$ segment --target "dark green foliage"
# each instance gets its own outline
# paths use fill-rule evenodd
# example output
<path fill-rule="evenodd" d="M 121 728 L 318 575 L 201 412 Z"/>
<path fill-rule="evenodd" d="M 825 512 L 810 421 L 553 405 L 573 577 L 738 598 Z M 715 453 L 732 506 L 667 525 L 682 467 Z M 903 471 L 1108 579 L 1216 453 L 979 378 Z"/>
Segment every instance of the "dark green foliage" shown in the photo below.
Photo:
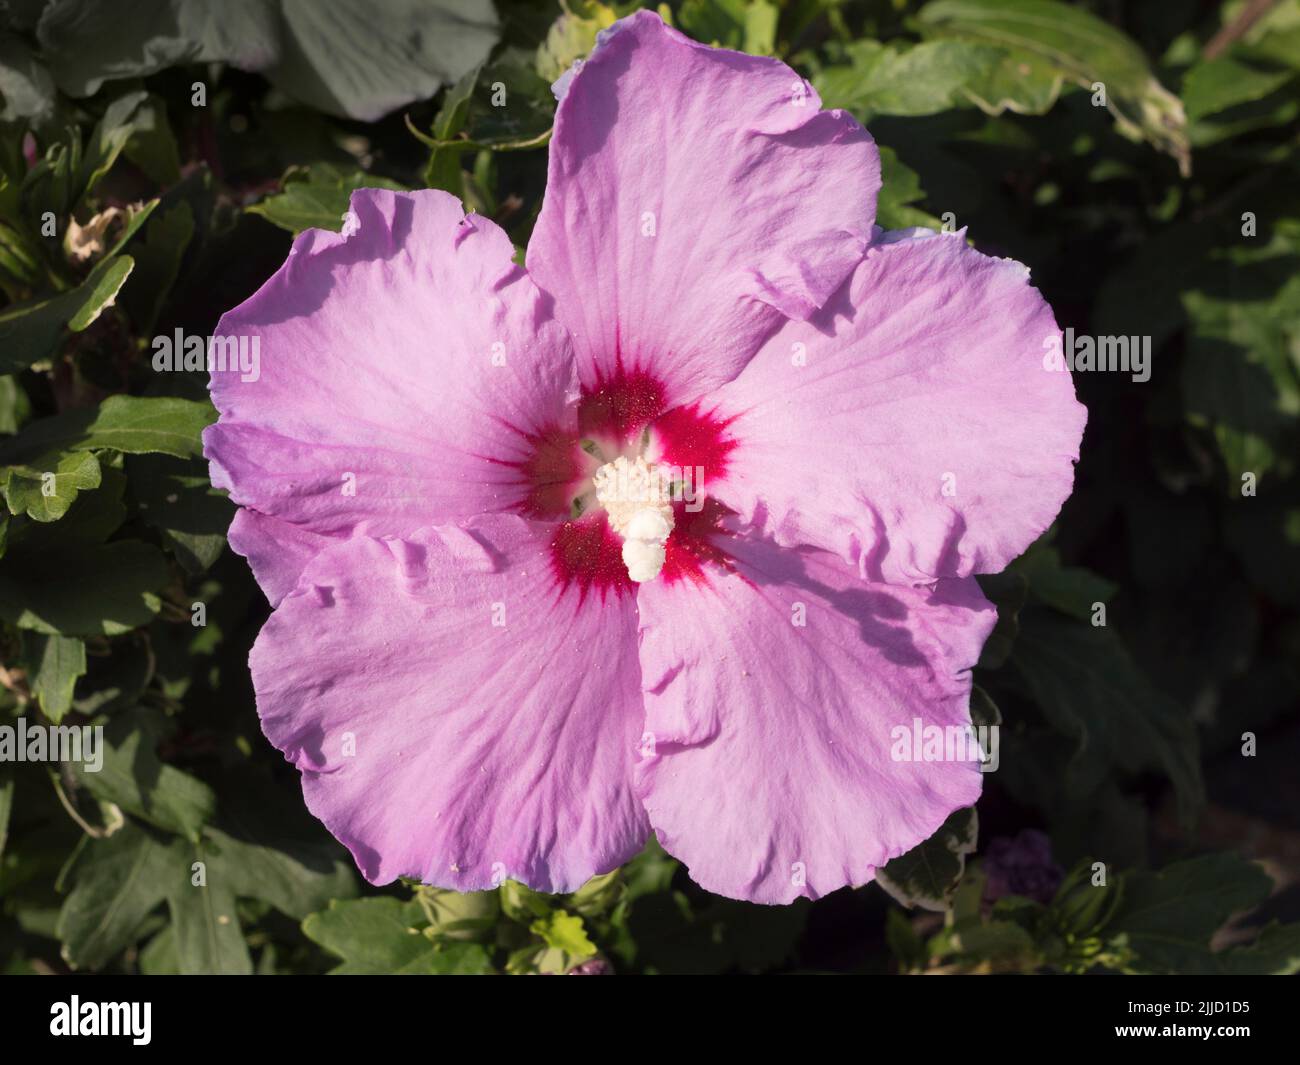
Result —
<path fill-rule="evenodd" d="M 1256 858 L 1292 856 L 1300 819 L 1292 768 L 1300 751 L 1300 189 L 1300 0 L 1282 0 L 1255 24 L 1237 22 L 1243 3 L 1067 4 L 1049 0 L 681 0 L 660 9 L 702 42 L 781 57 L 871 128 L 883 157 L 882 226 L 966 227 L 977 248 L 1027 263 L 1062 324 L 1080 333 L 1151 338 L 1150 380 L 1110 372 L 1075 375 L 1090 417 L 1074 494 L 1053 529 L 1005 573 L 980 579 L 1000 618 L 976 673 L 975 720 L 1001 728 L 1000 762 L 975 813 L 959 810 L 933 839 L 886 866 L 877 885 L 779 909 L 733 902 L 703 893 L 653 841 L 636 861 L 566 897 L 544 897 L 513 883 L 466 897 L 417 885 L 365 886 L 348 855 L 304 809 L 295 774 L 260 734 L 246 660 L 268 606 L 224 536 L 235 508 L 209 481 L 200 434 L 215 418 L 201 372 L 153 373 L 153 337 L 207 333 L 284 260 L 291 237 L 310 227 L 340 228 L 352 189 L 442 187 L 500 223 L 522 250 L 542 200 L 553 100 L 548 85 L 635 3 L 502 1 L 459 29 L 461 64 L 434 64 L 414 36 L 382 32 L 416 10 L 431 41 L 445 5 L 395 0 L 361 21 L 373 50 L 366 60 L 342 23 L 286 29 L 274 0 L 249 0 L 206 22 L 185 3 L 120 5 L 130 16 L 79 18 L 76 2 L 37 22 L 41 3 L 0 4 L 0 722 L 105 726 L 103 769 L 0 761 L 0 971 L 529 973 L 608 965 L 618 972 L 938 971 L 1297 972 L 1300 928 Z M 988 841 L 1042 828 L 1067 874 L 1050 898 L 992 891 Z M 173 37 L 154 39 L 162 6 L 184 11 Z"/>

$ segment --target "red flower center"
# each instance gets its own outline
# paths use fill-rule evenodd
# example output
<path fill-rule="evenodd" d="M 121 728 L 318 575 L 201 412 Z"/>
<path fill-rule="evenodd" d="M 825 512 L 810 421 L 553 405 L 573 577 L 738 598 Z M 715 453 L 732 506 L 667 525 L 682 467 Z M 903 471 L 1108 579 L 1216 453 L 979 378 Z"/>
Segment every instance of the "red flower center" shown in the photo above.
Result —
<path fill-rule="evenodd" d="M 727 557 L 712 539 L 725 532 L 719 523 L 729 510 L 709 494 L 710 486 L 723 479 L 736 441 L 727 431 L 731 421 L 719 418 L 700 403 L 670 406 L 664 384 L 648 370 L 620 368 L 612 375 L 583 390 L 574 415 L 566 425 L 528 436 L 529 458 L 514 464 L 529 490 L 520 511 L 535 519 L 560 521 L 551 540 L 552 569 L 560 587 L 576 586 L 583 598 L 591 591 L 621 595 L 635 590 L 622 557 L 623 540 L 610 526 L 603 508 L 575 515 L 575 504 L 590 500 L 591 476 L 598 465 L 619 455 L 643 455 L 661 469 L 673 470 L 687 487 L 684 496 L 673 502 L 674 527 L 664 547 L 665 559 L 660 578 L 670 583 L 678 580 L 707 581 L 705 564 L 727 566 Z"/>

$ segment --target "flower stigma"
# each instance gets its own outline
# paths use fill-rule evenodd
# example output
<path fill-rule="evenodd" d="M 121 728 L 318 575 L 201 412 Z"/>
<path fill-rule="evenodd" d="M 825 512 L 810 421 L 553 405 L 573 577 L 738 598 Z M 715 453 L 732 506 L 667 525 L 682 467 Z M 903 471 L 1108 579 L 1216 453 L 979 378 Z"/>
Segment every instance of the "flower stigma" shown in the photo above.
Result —
<path fill-rule="evenodd" d="M 597 468 L 593 479 L 597 503 L 604 507 L 611 528 L 623 538 L 622 559 L 631 580 L 638 583 L 650 581 L 660 574 L 666 558 L 665 544 L 674 526 L 670 481 L 657 466 L 650 464 L 641 456 L 631 459 L 621 456 Z"/>

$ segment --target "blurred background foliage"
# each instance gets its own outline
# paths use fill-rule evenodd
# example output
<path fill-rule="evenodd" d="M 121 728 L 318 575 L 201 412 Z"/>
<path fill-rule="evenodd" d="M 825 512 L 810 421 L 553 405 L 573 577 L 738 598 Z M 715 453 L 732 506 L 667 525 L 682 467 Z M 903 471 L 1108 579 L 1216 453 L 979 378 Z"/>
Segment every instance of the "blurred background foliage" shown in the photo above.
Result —
<path fill-rule="evenodd" d="M 541 202 L 554 101 L 548 85 L 636 2 L 488 0 L 238 0 L 213 17 L 201 0 L 0 0 L 0 541 L 0 720 L 105 725 L 105 768 L 0 762 L 0 968 L 12 972 L 990 972 L 1296 972 L 1300 962 L 1300 522 L 1300 123 L 1300 0 L 1089 0 L 680 0 L 657 10 L 698 41 L 782 58 L 870 127 L 884 155 L 883 226 L 966 226 L 979 249 L 1027 262 L 1062 323 L 1082 334 L 1151 337 L 1152 378 L 1081 372 L 1075 384 L 1090 413 L 1075 492 L 1054 529 L 1004 574 L 982 580 L 1001 617 L 976 674 L 975 718 L 1001 724 L 1001 762 L 980 803 L 866 887 L 779 909 L 710 897 L 657 847 L 572 896 L 543 897 L 514 884 L 469 897 L 402 883 L 374 890 L 303 806 L 295 774 L 259 733 L 245 658 L 268 605 L 223 539 L 233 508 L 208 482 L 198 434 L 213 418 L 202 373 L 154 373 L 153 337 L 206 334 L 284 260 L 292 233 L 339 225 L 354 187 L 444 188 L 503 225 L 522 250 Z M 206 863 L 206 888 L 190 886 L 195 861 Z"/>

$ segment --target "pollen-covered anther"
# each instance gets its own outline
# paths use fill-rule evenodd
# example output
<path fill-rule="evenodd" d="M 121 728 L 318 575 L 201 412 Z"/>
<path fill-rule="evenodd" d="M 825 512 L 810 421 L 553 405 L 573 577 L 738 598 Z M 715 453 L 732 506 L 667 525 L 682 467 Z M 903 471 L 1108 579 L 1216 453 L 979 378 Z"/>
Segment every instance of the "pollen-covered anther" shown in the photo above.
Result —
<path fill-rule="evenodd" d="M 665 544 L 674 526 L 670 482 L 659 469 L 641 457 L 635 459 L 619 458 L 598 468 L 594 477 L 597 502 L 605 508 L 611 528 L 623 538 L 622 558 L 632 582 L 642 583 L 653 579 L 661 572 L 665 559 Z"/>

